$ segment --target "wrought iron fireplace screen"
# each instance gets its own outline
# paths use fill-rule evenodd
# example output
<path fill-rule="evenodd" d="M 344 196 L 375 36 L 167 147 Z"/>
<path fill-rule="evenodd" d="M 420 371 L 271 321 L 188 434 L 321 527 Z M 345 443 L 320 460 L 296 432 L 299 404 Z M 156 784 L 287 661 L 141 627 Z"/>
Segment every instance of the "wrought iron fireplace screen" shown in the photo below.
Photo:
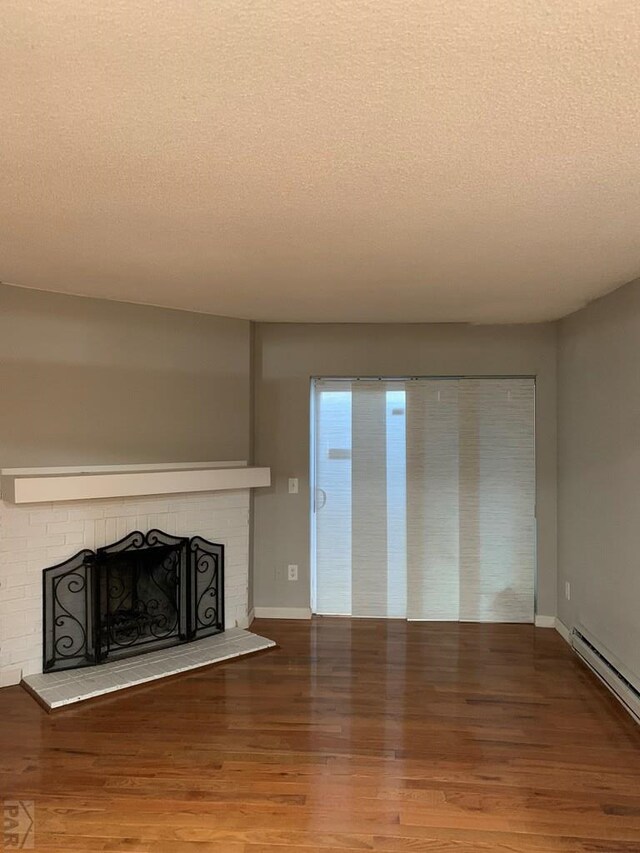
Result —
<path fill-rule="evenodd" d="M 60 670 L 96 664 L 217 634 L 224 630 L 224 547 L 199 537 L 176 537 L 154 529 L 145 534 L 137 531 L 109 546 L 94 551 L 84 550 L 65 562 L 44 570 L 43 577 L 44 624 L 43 671 Z"/>

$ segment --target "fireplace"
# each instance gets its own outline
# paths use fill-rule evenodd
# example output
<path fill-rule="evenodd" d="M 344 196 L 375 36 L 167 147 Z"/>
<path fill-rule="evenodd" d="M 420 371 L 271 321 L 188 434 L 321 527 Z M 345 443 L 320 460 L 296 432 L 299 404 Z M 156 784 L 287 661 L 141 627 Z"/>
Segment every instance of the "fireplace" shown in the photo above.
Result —
<path fill-rule="evenodd" d="M 176 537 L 155 529 L 145 534 L 135 531 L 116 543 L 93 551 L 83 550 L 64 562 L 43 571 L 43 671 L 48 672 L 98 664 L 192 641 L 220 633 L 224 630 L 224 547 L 199 537 Z"/>

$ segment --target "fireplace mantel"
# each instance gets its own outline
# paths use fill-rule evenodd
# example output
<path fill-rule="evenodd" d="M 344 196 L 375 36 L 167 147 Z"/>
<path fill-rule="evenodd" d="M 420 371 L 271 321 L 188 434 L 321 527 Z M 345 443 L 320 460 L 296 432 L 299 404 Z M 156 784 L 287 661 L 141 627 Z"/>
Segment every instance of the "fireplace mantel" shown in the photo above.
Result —
<path fill-rule="evenodd" d="M 179 463 L 163 465 L 97 466 L 39 469 L 5 469 L 0 472 L 0 488 L 2 499 L 13 504 L 30 504 L 155 495 L 233 490 L 270 486 L 270 467 L 251 467 L 241 463 L 211 463 Z"/>

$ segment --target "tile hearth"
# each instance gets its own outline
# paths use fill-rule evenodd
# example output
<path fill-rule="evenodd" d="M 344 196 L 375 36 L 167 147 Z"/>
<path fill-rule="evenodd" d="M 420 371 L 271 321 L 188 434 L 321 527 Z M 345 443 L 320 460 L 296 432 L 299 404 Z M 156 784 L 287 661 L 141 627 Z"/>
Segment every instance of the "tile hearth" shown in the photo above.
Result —
<path fill-rule="evenodd" d="M 275 647 L 276 642 L 239 628 L 233 628 L 218 635 L 186 644 L 100 665 L 58 672 L 26 676 L 21 683 L 50 711 L 88 699 L 223 661 Z"/>

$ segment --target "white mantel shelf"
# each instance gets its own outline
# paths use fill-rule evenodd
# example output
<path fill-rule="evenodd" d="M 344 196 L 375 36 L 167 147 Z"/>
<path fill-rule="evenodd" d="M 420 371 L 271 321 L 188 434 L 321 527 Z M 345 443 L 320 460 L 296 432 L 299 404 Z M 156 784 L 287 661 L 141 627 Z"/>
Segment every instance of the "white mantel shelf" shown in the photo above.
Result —
<path fill-rule="evenodd" d="M 0 487 L 2 499 L 13 504 L 31 504 L 138 496 L 206 492 L 264 487 L 271 484 L 270 467 L 248 467 L 240 462 L 232 467 L 224 463 L 203 463 L 197 467 L 192 463 L 186 465 L 148 466 L 146 471 L 143 466 L 123 466 L 119 469 L 111 466 L 96 466 L 92 468 L 22 469 L 2 470 L 0 477 Z"/>

